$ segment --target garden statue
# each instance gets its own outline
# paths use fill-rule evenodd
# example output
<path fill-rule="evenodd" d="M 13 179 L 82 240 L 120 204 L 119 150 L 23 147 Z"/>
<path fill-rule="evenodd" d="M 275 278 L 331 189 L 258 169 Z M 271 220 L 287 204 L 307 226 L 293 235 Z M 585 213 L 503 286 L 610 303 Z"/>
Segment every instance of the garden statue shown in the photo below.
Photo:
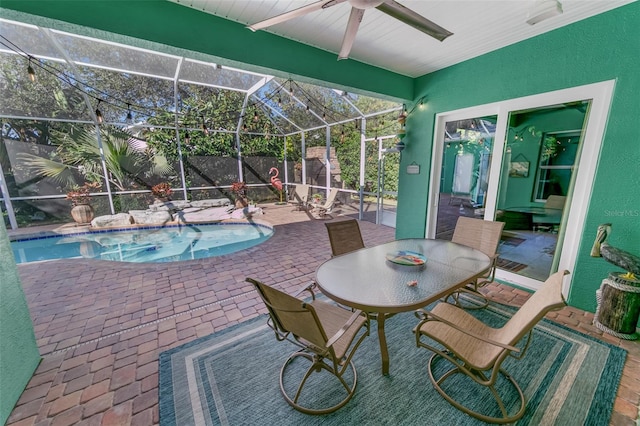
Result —
<path fill-rule="evenodd" d="M 611 272 L 607 278 L 603 280 L 600 288 L 596 292 L 597 307 L 594 319 L 594 325 L 603 331 L 620 338 L 634 341 L 639 335 L 635 332 L 640 312 L 640 257 L 625 251 L 609 245 L 607 240 L 611 230 L 611 224 L 607 223 L 599 226 L 594 244 L 591 251 L 591 257 L 602 257 L 609 262 L 625 270 L 625 273 Z"/>
<path fill-rule="evenodd" d="M 279 171 L 277 168 L 273 167 L 269 170 L 269 175 L 271 176 L 270 181 L 272 186 L 279 191 L 280 197 L 280 202 L 277 204 L 285 204 L 282 199 L 283 189 L 283 185 L 281 181 L 278 177 L 279 175 Z M 273 176 L 272 175 L 271 177 L 272 173 L 276 173 Z"/>

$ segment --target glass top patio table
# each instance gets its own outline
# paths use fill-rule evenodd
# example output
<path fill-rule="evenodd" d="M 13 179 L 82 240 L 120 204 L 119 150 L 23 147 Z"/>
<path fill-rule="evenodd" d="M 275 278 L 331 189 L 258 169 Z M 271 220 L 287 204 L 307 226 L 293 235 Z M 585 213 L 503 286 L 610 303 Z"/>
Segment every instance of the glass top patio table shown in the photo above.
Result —
<path fill-rule="evenodd" d="M 384 322 L 387 314 L 409 311 L 423 307 L 439 299 L 479 277 L 492 266 L 489 257 L 478 250 L 462 245 L 443 240 L 423 239 L 401 239 L 334 257 L 320 265 L 316 272 L 316 282 L 321 291 L 328 297 L 341 304 L 367 312 L 377 314 L 378 332 L 381 350 L 383 374 L 388 374 L 389 362 L 384 331 Z M 402 250 L 419 253 L 427 259 L 423 265 L 412 266 L 397 264 L 387 260 L 387 254 Z M 414 281 L 416 285 L 408 285 Z"/>

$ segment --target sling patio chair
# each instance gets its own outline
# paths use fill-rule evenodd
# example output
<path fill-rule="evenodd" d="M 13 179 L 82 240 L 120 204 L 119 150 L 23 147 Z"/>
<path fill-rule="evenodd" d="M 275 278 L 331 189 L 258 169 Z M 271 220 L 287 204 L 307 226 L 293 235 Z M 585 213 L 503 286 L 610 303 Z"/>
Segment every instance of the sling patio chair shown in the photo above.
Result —
<path fill-rule="evenodd" d="M 540 214 L 533 214 L 531 218 L 534 231 L 541 231 L 556 232 L 561 222 L 563 210 L 566 200 L 566 196 L 554 195 L 549 195 L 544 205 L 544 213 Z"/>
<path fill-rule="evenodd" d="M 294 184 L 293 189 L 290 194 L 288 203 L 295 205 L 296 209 L 294 210 L 307 210 L 308 206 L 308 200 L 310 187 L 306 184 Z"/>
<path fill-rule="evenodd" d="M 313 204 L 312 206 L 314 210 L 320 218 L 324 218 L 327 214 L 331 212 L 336 202 L 336 197 L 339 191 L 337 188 L 331 188 L 329 194 L 325 203 L 321 205 L 319 204 Z"/>
<path fill-rule="evenodd" d="M 333 222 L 326 222 L 325 225 L 327 229 L 332 251 L 332 256 L 336 256 L 366 247 L 365 246 L 357 220 L 352 219 Z"/>
<path fill-rule="evenodd" d="M 435 389 L 454 407 L 482 421 L 493 423 L 510 423 L 522 418 L 526 408 L 526 400 L 522 390 L 513 377 L 500 366 L 508 355 L 520 361 L 531 343 L 532 330 L 547 312 L 566 306 L 562 291 L 563 278 L 569 271 L 559 271 L 548 278 L 545 282 L 501 328 L 494 328 L 485 324 L 463 309 L 448 303 L 438 303 L 431 311 L 421 310 L 415 312 L 420 321 L 414 330 L 418 347 L 423 347 L 433 352 L 428 364 L 429 377 Z M 461 403 L 461 392 L 466 392 L 467 399 L 470 395 L 476 400 Z M 510 409 L 504 401 L 510 398 L 516 409 Z M 492 397 L 497 405 L 490 404 Z M 475 405 L 483 407 L 475 410 Z"/>
<path fill-rule="evenodd" d="M 288 340 L 301 348 L 288 357 L 280 371 L 280 388 L 285 400 L 297 410 L 309 414 L 325 414 L 333 412 L 345 405 L 352 397 L 355 392 L 357 381 L 357 374 L 352 358 L 356 350 L 370 331 L 370 323 L 368 317 L 362 312 L 358 310 L 351 312 L 335 305 L 316 300 L 313 291 L 313 284 L 303 289 L 311 293 L 312 301 L 306 302 L 254 279 L 245 279 L 255 286 L 267 308 L 269 315 L 268 325 L 273 330 L 278 341 Z M 286 378 L 302 376 L 294 396 L 289 396 L 293 389 Z M 305 360 L 310 363 L 304 374 L 300 373 L 299 368 L 292 366 L 301 364 L 297 360 Z M 311 375 L 324 372 L 329 372 L 321 377 Z M 289 369 L 298 371 L 298 376 L 294 373 L 288 374 Z"/>
<path fill-rule="evenodd" d="M 504 226 L 504 222 L 500 222 L 488 221 L 481 219 L 460 216 L 457 221 L 453 236 L 451 241 L 476 249 L 481 251 L 492 259 L 492 265 L 485 275 L 468 284 L 460 290 L 448 295 L 444 301 L 448 301 L 450 297 L 456 305 L 462 307 L 459 295 L 463 292 L 470 292 L 481 298 L 485 302 L 480 305 L 466 305 L 466 309 L 477 309 L 486 307 L 489 303 L 488 300 L 478 289 L 494 281 L 496 265 L 498 256 L 497 252 L 502 233 Z"/>

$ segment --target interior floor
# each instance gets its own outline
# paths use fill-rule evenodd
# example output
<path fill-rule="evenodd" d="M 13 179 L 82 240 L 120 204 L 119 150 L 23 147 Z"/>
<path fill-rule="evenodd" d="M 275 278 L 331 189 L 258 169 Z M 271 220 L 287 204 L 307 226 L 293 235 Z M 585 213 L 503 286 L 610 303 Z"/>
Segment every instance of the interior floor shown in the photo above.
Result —
<path fill-rule="evenodd" d="M 498 251 L 499 255 L 498 268 L 516 273 L 536 280 L 543 281 L 550 275 L 558 234 L 553 232 L 525 230 L 508 230 L 503 232 Z M 466 200 L 456 197 L 452 199 L 448 193 L 441 193 L 440 197 L 436 233 L 436 238 L 451 240 L 458 216 L 482 218 L 484 210 L 474 207 Z"/>

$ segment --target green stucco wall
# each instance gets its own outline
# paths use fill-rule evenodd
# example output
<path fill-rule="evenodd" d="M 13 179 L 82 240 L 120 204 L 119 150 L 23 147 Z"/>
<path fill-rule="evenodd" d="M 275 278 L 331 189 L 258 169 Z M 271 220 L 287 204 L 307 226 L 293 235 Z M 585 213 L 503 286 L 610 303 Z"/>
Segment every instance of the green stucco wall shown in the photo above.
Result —
<path fill-rule="evenodd" d="M 221 58 L 220 62 L 227 65 L 240 66 L 244 69 L 270 73 L 286 78 L 293 77 L 299 80 L 324 81 L 346 90 L 355 89 L 364 93 L 383 95 L 391 99 L 404 100 L 413 98 L 413 79 L 353 60 L 337 61 L 337 54 L 301 44 L 263 31 L 253 32 L 238 23 L 208 14 L 164 0 L 131 0 L 127 1 L 97 0 L 80 1 L 74 0 L 0 0 L 0 7 L 5 8 L 0 15 L 9 19 L 21 20 L 83 35 L 111 39 L 94 31 L 100 30 L 146 41 L 150 41 L 174 48 L 211 55 L 214 60 Z M 52 19 L 47 22 L 17 15 L 11 12 L 16 11 Z M 141 47 L 149 47 L 127 39 L 128 44 Z M 156 46 L 158 50 L 168 53 L 179 53 Z M 72 29 L 64 23 L 76 24 Z"/>
<path fill-rule="evenodd" d="M 4 222 L 0 221 L 0 276 L 0 424 L 4 424 L 32 375 L 40 360 L 32 324 L 23 290 L 19 278 L 15 261 L 13 257 Z"/>
<path fill-rule="evenodd" d="M 432 144 L 435 114 L 482 104 L 614 79 L 616 84 L 586 219 L 572 281 L 569 303 L 581 309 L 595 311 L 595 291 L 610 271 L 618 269 L 601 258 L 590 258 L 589 253 L 598 224 L 612 222 L 611 245 L 640 255 L 640 139 L 637 134 L 637 124 L 640 117 L 640 3 L 636 2 L 605 13 L 416 79 L 416 99 L 425 95 L 426 102 L 423 109 L 417 109 L 407 122 L 406 150 L 402 153 L 397 232 L 397 238 L 424 236 Z M 404 175 L 406 166 L 414 161 L 422 165 L 425 170 L 418 175 Z"/>

